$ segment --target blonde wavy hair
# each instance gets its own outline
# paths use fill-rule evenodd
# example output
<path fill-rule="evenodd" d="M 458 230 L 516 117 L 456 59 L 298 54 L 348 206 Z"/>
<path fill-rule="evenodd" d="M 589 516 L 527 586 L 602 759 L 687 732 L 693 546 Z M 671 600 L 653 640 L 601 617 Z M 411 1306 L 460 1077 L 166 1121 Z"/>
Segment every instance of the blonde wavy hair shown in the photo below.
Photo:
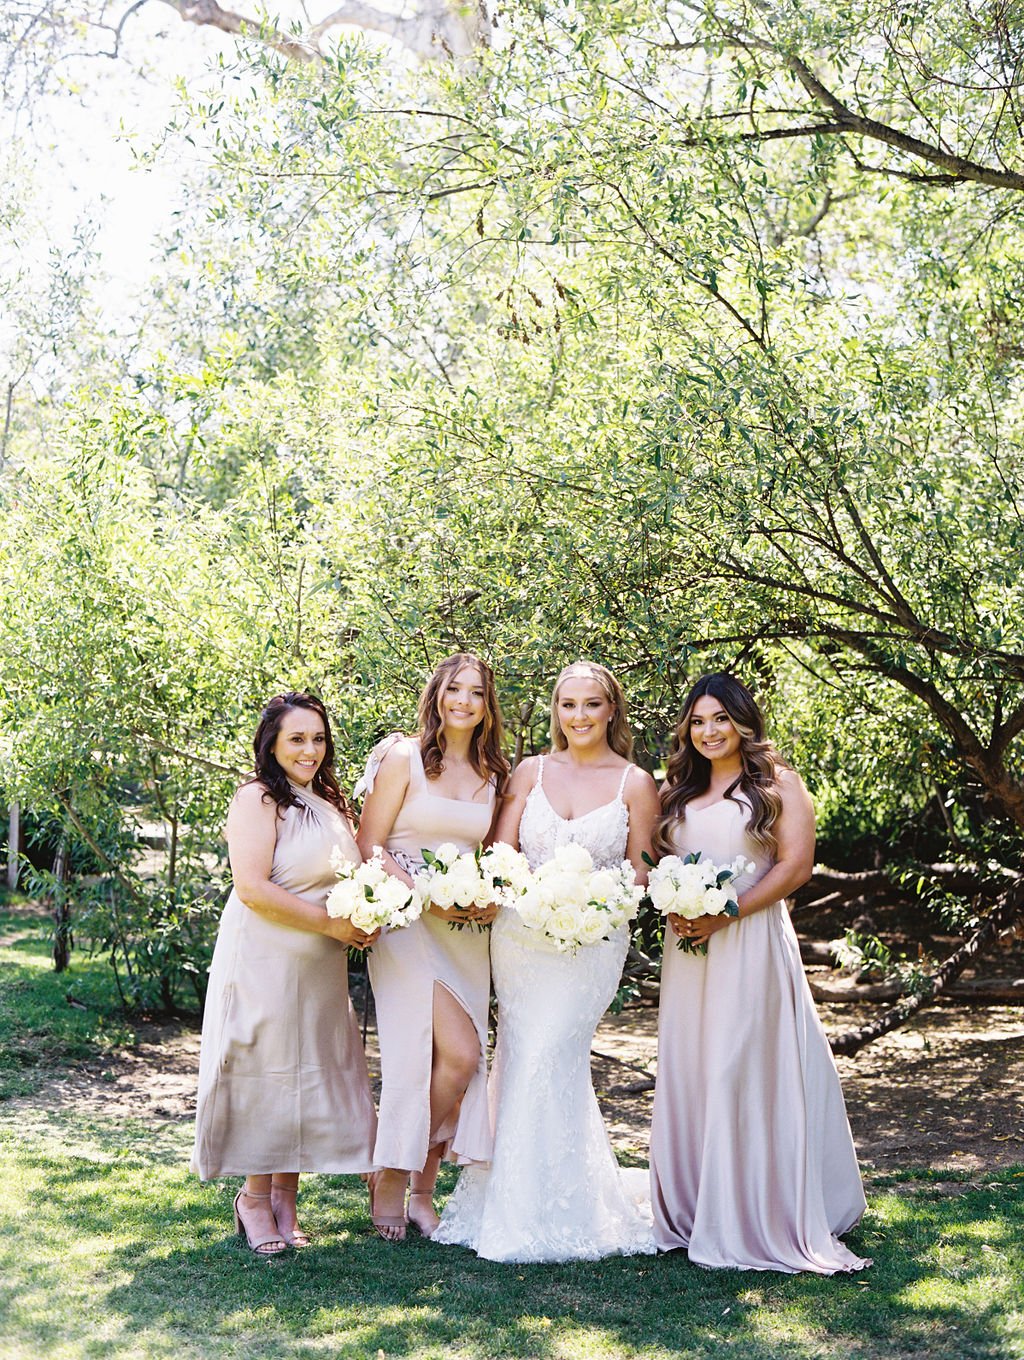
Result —
<path fill-rule="evenodd" d="M 603 665 L 586 661 L 577 661 L 565 667 L 558 675 L 552 693 L 550 711 L 550 737 L 553 750 L 566 750 L 567 742 L 557 714 L 559 690 L 565 680 L 576 677 L 590 679 L 598 684 L 605 698 L 614 705 L 615 710 L 608 726 L 607 738 L 609 747 L 616 753 L 628 760 L 632 760 L 634 740 L 628 721 L 627 701 L 621 686 L 612 673 Z"/>

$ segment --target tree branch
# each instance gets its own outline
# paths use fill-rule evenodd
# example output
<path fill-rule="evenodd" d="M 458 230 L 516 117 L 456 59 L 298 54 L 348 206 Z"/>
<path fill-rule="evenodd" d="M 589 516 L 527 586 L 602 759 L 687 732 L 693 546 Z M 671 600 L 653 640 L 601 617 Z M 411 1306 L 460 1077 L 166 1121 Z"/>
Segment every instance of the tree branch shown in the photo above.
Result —
<path fill-rule="evenodd" d="M 223 8 L 216 0 L 161 0 L 179 14 L 183 21 L 199 26 L 210 26 L 228 34 L 256 39 L 290 59 L 311 63 L 322 60 L 321 54 L 310 42 L 287 34 L 268 25 Z"/>
<path fill-rule="evenodd" d="M 896 1005 L 868 1025 L 834 1036 L 830 1041 L 832 1052 L 849 1057 L 875 1039 L 901 1026 L 916 1013 L 939 997 L 966 968 L 992 941 L 1015 921 L 1024 909 L 1024 884 L 1018 883 L 1012 887 L 982 919 L 968 940 L 947 959 L 930 979 L 930 986 L 923 992 L 902 998 Z"/>

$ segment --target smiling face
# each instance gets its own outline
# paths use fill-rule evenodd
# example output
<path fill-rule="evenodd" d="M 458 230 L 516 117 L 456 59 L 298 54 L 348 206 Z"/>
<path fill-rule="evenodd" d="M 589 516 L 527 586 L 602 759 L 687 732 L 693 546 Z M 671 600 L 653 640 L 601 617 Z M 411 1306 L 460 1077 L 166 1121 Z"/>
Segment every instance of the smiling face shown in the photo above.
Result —
<path fill-rule="evenodd" d="M 696 701 L 690 715 L 688 735 L 695 750 L 711 762 L 720 762 L 724 765 L 740 764 L 741 735 L 719 700 L 710 695 L 705 695 Z"/>
<path fill-rule="evenodd" d="M 557 721 L 568 747 L 581 750 L 607 743 L 608 727 L 617 710 L 597 679 L 584 675 L 568 675 L 559 686 L 554 704 Z"/>
<path fill-rule="evenodd" d="M 438 710 L 443 729 L 450 731 L 472 731 L 484 720 L 486 707 L 486 689 L 483 675 L 477 666 L 467 664 L 451 675 L 438 695 Z"/>
<path fill-rule="evenodd" d="M 304 786 L 311 782 L 324 760 L 326 753 L 326 732 L 322 718 L 313 710 L 297 707 L 287 710 L 282 716 L 272 751 L 273 755 L 287 777 L 295 783 Z"/>

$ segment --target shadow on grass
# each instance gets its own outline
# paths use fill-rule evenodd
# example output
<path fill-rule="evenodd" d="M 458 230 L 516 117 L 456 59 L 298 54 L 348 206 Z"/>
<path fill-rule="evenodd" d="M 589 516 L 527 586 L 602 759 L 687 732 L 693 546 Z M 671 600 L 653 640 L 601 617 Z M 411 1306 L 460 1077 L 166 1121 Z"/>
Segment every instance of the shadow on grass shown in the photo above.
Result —
<path fill-rule="evenodd" d="M 682 1254 L 551 1266 L 502 1266 L 414 1237 L 398 1248 L 382 1242 L 368 1226 L 362 1187 L 354 1178 L 309 1178 L 302 1197 L 304 1223 L 318 1234 L 315 1247 L 272 1262 L 256 1258 L 230 1233 L 232 1184 L 204 1186 L 144 1155 L 129 1140 L 109 1162 L 45 1159 L 45 1180 L 28 1192 L 28 1213 L 41 1230 L 58 1214 L 79 1243 L 105 1243 L 101 1270 L 93 1272 L 111 1350 L 89 1348 L 85 1354 L 115 1354 L 133 1338 L 147 1357 L 240 1355 L 298 1360 L 328 1354 L 341 1360 L 408 1356 L 476 1360 L 523 1356 L 541 1360 L 700 1357 L 872 1360 L 909 1355 L 947 1360 L 1001 1360 L 1024 1353 L 1021 1334 L 1007 1329 L 1024 1277 L 1019 1243 L 1023 1241 L 1020 1180 L 959 1196 L 912 1201 L 878 1195 L 862 1226 L 847 1239 L 853 1250 L 876 1258 L 867 1274 L 829 1278 L 748 1272 L 707 1272 L 691 1266 Z M 37 1276 L 28 1300 L 9 1299 L 11 1323 L 26 1304 L 25 1334 L 38 1335 L 45 1281 Z"/>

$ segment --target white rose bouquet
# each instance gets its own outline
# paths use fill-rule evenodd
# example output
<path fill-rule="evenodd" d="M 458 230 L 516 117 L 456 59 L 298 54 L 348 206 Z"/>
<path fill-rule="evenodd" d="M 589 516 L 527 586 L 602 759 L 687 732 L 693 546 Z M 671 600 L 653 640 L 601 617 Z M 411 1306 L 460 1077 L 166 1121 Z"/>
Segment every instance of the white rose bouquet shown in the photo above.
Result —
<path fill-rule="evenodd" d="M 435 851 L 421 850 L 424 867 L 414 875 L 414 882 L 426 905 L 435 905 L 443 909 L 468 912 L 474 908 L 482 909 L 488 907 L 496 900 L 492 876 L 482 868 L 482 856 L 479 848 L 473 852 L 460 853 L 454 844 L 442 843 Z M 486 928 L 484 923 L 474 921 L 467 916 L 463 921 L 453 917 L 449 923 L 452 928 L 460 929 L 470 923 L 482 930 Z"/>
<path fill-rule="evenodd" d="M 496 842 L 486 850 L 478 853 L 478 864 L 481 872 L 491 885 L 491 900 L 502 906 L 510 906 L 527 889 L 532 877 L 527 858 L 505 842 Z"/>
<path fill-rule="evenodd" d="M 725 915 L 735 918 L 739 913 L 738 904 L 726 885 L 739 874 L 753 869 L 753 864 L 740 855 L 731 865 L 717 866 L 709 860 L 702 859 L 700 853 L 692 853 L 683 858 L 672 855 L 664 857 L 651 871 L 646 896 L 657 912 L 664 916 L 675 914 L 690 920 L 706 915 Z M 687 952 L 707 953 L 707 946 L 679 938 L 676 946 Z"/>
<path fill-rule="evenodd" d="M 355 863 L 345 858 L 337 846 L 332 852 L 331 865 L 340 880 L 331 890 L 326 901 L 326 910 L 330 916 L 348 918 L 354 926 L 368 933 L 384 927 L 394 929 L 405 927 L 421 915 L 423 903 L 419 892 L 408 887 L 384 868 L 382 847 L 375 846 L 373 856 L 365 862 Z"/>
<path fill-rule="evenodd" d="M 583 847 L 570 844 L 556 848 L 552 859 L 536 869 L 524 891 L 512 903 L 524 925 L 538 934 L 546 945 L 560 952 L 572 952 L 610 937 L 612 932 L 635 917 L 644 891 L 636 885 L 633 867 L 628 861 L 611 868 L 595 868 L 589 852 Z"/>

